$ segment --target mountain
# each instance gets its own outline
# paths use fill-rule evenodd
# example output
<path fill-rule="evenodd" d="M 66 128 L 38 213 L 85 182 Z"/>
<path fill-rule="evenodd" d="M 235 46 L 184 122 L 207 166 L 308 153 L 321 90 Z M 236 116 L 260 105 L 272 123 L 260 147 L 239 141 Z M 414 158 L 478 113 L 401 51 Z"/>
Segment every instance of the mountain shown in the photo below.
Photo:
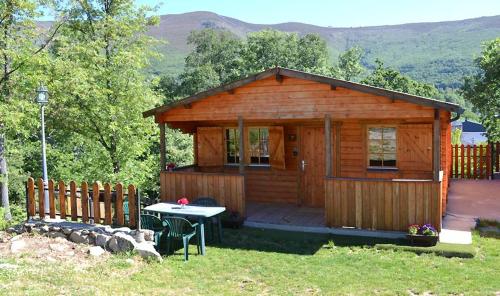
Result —
<path fill-rule="evenodd" d="M 387 65 L 394 67 L 413 78 L 435 84 L 439 89 L 448 87 L 455 88 L 460 87 L 464 75 L 469 75 L 477 71 L 473 65 L 473 59 L 479 55 L 481 50 L 481 43 L 500 36 L 500 16 L 485 17 L 455 21 L 427 23 L 418 23 L 384 26 L 342 28 L 324 27 L 294 22 L 275 24 L 254 24 L 209 12 L 190 12 L 192 13 L 161 15 L 159 26 L 150 29 L 149 34 L 169 43 L 157 49 L 166 55 L 164 59 L 155 63 L 153 71 L 158 72 L 175 74 L 182 71 L 184 60 L 190 49 L 186 42 L 187 37 L 191 31 L 205 28 L 226 29 L 243 38 L 247 33 L 269 28 L 290 32 L 295 32 L 301 35 L 309 33 L 317 33 L 326 40 L 331 51 L 332 61 L 336 60 L 339 53 L 355 45 L 362 47 L 366 51 L 362 62 L 368 68 L 373 68 L 375 59 L 379 58 Z"/>

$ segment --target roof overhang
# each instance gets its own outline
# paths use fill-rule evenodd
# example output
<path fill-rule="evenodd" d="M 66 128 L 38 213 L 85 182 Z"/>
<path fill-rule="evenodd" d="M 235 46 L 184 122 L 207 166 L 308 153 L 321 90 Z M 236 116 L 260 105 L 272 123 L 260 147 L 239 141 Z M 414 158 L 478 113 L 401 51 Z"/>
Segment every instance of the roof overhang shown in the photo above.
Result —
<path fill-rule="evenodd" d="M 276 75 L 308 80 L 331 85 L 333 87 L 341 87 L 366 93 L 387 97 L 393 100 L 400 100 L 423 106 L 431 107 L 437 109 L 442 109 L 460 114 L 464 112 L 463 108 L 456 104 L 441 101 L 434 99 L 418 96 L 408 94 L 353 82 L 333 78 L 329 77 L 280 67 L 275 67 L 239 80 L 234 81 L 193 95 L 172 103 L 157 107 L 143 112 L 143 117 L 155 116 L 177 107 L 182 106 L 190 106 L 190 104 L 199 100 L 243 86 L 255 81 L 264 79 Z"/>

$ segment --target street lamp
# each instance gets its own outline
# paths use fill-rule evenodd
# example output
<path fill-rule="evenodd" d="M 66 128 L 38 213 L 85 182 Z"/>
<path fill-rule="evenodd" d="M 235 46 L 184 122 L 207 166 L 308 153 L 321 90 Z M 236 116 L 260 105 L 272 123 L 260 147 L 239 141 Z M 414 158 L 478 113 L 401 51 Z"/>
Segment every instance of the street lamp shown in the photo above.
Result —
<path fill-rule="evenodd" d="M 48 186 L 48 179 L 46 159 L 46 152 L 45 133 L 44 110 L 46 104 L 48 104 L 48 99 L 49 97 L 48 90 L 45 86 L 41 85 L 37 88 L 36 93 L 37 93 L 36 100 L 37 103 L 40 104 L 41 112 L 41 131 L 42 153 L 42 161 L 43 177 L 44 187 Z M 45 213 L 49 213 L 49 202 L 48 191 L 44 188 L 44 209 Z"/>

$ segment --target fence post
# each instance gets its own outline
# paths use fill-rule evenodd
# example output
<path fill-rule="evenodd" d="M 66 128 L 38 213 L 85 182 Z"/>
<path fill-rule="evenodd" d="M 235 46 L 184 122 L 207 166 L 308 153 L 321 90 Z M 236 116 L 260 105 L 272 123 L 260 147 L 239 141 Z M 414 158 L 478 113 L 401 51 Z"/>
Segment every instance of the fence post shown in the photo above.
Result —
<path fill-rule="evenodd" d="M 104 188 L 104 205 L 105 209 L 104 218 L 104 224 L 110 225 L 112 224 L 111 207 L 111 186 L 109 183 L 105 183 Z"/>
<path fill-rule="evenodd" d="M 129 227 L 133 228 L 137 226 L 137 210 L 136 193 L 134 185 L 130 184 L 128 187 L 128 192 L 129 212 Z"/>
<path fill-rule="evenodd" d="M 34 217 L 36 212 L 35 207 L 35 196 L 34 187 L 35 183 L 33 178 L 29 177 L 31 178 L 28 178 L 27 187 L 27 209 L 28 219 L 30 219 Z"/>
<path fill-rule="evenodd" d="M 84 181 L 81 185 L 81 197 L 82 217 L 82 221 L 83 223 L 87 223 L 89 219 L 89 207 L 88 188 L 88 183 Z"/>
<path fill-rule="evenodd" d="M 70 184 L 70 198 L 71 216 L 71 220 L 73 221 L 77 221 L 78 217 L 77 209 L 76 190 L 76 183 L 75 181 L 71 181 Z"/>
<path fill-rule="evenodd" d="M 66 219 L 66 211 L 67 207 L 66 202 L 66 186 L 63 180 L 60 180 L 58 184 L 59 195 L 60 213 L 60 218 L 62 219 Z"/>
<path fill-rule="evenodd" d="M 461 154 L 460 159 L 461 157 L 461 162 L 460 167 L 461 165 L 461 171 L 460 175 L 463 180 L 464 176 L 464 152 L 465 154 L 464 146 L 462 143 L 460 147 Z"/>
<path fill-rule="evenodd" d="M 121 226 L 125 225 L 124 224 L 124 220 L 123 201 L 123 186 L 121 183 L 117 183 L 115 186 L 116 198 L 115 203 L 115 207 L 116 223 Z"/>
<path fill-rule="evenodd" d="M 99 184 L 96 182 L 94 182 L 93 187 L 93 198 L 92 196 L 93 202 L 94 224 L 100 224 L 101 220 L 100 215 L 100 195 Z"/>
<path fill-rule="evenodd" d="M 37 183 L 38 189 L 39 207 L 39 217 L 40 219 L 44 219 L 45 217 L 45 208 L 44 201 L 45 197 L 44 192 L 44 183 L 42 178 L 39 178 Z"/>
<path fill-rule="evenodd" d="M 48 182 L 48 186 L 49 204 L 49 214 L 50 218 L 54 219 L 56 215 L 55 206 L 55 200 L 54 183 L 53 179 L 50 179 Z"/>

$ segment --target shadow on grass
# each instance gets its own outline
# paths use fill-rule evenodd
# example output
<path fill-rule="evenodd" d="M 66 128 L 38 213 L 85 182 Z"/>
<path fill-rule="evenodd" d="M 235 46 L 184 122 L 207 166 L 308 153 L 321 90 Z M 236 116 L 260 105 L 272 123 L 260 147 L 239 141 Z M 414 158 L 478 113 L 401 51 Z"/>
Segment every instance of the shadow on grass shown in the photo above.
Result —
<path fill-rule="evenodd" d="M 296 232 L 251 228 L 243 228 L 239 229 L 224 229 L 224 238 L 222 243 L 207 243 L 222 248 L 249 250 L 305 255 L 312 255 L 322 248 L 327 247 L 332 243 L 336 246 L 344 247 L 357 246 L 373 247 L 377 244 L 390 244 L 403 243 L 402 241 L 390 239 L 361 237 L 345 236 Z"/>

